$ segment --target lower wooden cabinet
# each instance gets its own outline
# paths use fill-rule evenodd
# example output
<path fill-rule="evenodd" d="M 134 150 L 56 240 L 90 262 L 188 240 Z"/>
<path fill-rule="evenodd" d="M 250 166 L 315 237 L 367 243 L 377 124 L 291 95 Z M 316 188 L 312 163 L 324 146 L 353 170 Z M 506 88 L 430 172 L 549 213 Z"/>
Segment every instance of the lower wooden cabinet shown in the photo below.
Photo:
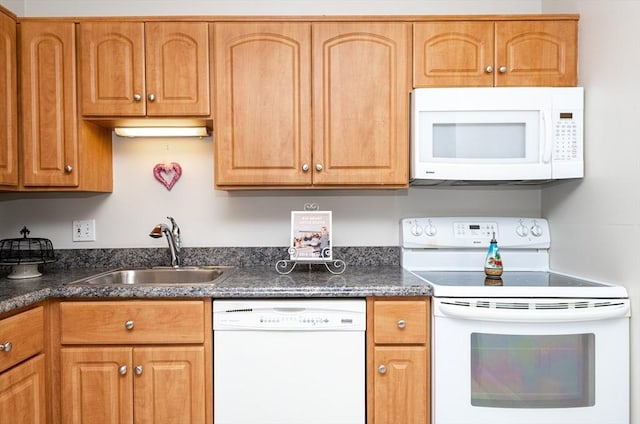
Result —
<path fill-rule="evenodd" d="M 5 423 L 36 424 L 47 424 L 46 412 L 45 359 L 45 354 L 40 354 L 11 369 L 0 374 L 0 422 Z"/>
<path fill-rule="evenodd" d="M 0 423 L 43 424 L 47 423 L 47 409 L 48 403 L 46 391 L 44 328 L 44 306 L 38 306 L 31 309 L 0 320 Z"/>
<path fill-rule="evenodd" d="M 139 424 L 168 423 L 205 423 L 205 347 L 177 346 L 173 347 L 91 347 L 63 348 L 61 353 L 62 363 L 62 422 L 67 423 L 135 423 Z"/>
<path fill-rule="evenodd" d="M 368 394 L 367 405 L 367 424 L 430 424 L 430 303 L 428 298 L 415 298 L 411 299 L 367 299 L 367 353 L 368 357 L 367 366 Z"/>
<path fill-rule="evenodd" d="M 154 424 L 158 423 L 211 424 L 213 419 L 212 404 L 212 357 L 211 300 L 132 300 L 115 301 L 65 301 L 58 303 L 52 319 L 59 323 L 61 347 L 59 356 L 60 368 L 60 421 L 65 424 Z"/>

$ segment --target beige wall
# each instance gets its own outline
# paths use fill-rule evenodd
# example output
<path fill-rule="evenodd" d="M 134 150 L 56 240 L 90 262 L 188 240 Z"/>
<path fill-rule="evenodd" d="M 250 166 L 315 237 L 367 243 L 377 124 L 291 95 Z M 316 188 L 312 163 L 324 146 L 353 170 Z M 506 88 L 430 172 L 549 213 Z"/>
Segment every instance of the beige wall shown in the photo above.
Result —
<path fill-rule="evenodd" d="M 560 186 L 542 190 L 542 214 L 549 219 L 553 236 L 551 257 L 552 268 L 621 284 L 627 287 L 632 299 L 631 350 L 632 400 L 632 423 L 640 423 L 640 409 L 637 401 L 640 390 L 640 314 L 637 308 L 640 303 L 640 250 L 637 246 L 640 234 L 640 145 L 638 138 L 638 125 L 640 121 L 640 81 L 637 70 L 640 66 L 640 27 L 637 19 L 640 15 L 640 2 L 629 0 L 542 0 L 543 12 L 577 13 L 581 15 L 579 37 L 579 81 L 585 88 L 585 141 L 586 179 L 574 186 Z"/>

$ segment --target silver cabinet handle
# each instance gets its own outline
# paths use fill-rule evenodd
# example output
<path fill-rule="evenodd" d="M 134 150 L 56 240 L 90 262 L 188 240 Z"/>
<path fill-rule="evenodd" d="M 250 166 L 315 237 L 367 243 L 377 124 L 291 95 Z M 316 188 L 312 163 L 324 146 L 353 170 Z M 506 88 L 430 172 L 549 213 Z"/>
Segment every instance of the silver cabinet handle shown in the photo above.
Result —
<path fill-rule="evenodd" d="M 134 93 L 133 98 L 135 102 L 140 102 L 142 98 L 141 94 L 137 93 Z"/>
<path fill-rule="evenodd" d="M 152 93 L 147 96 L 147 97 L 150 102 L 154 102 L 156 98 L 156 96 Z"/>
<path fill-rule="evenodd" d="M 379 365 L 378 370 L 379 373 L 382 374 L 386 374 L 387 370 L 387 367 L 384 365 Z"/>
<path fill-rule="evenodd" d="M 70 165 L 66 165 L 64 168 L 64 172 L 68 174 L 72 172 L 73 171 L 73 167 Z"/>
<path fill-rule="evenodd" d="M 406 326 L 406 321 L 401 319 L 397 323 L 397 327 L 400 329 L 404 329 Z"/>
<path fill-rule="evenodd" d="M 142 375 L 143 369 L 144 368 L 140 365 L 139 365 L 135 367 L 135 374 L 138 376 Z"/>
<path fill-rule="evenodd" d="M 128 330 L 132 330 L 134 327 L 134 321 L 130 320 L 129 320 L 125 322 L 125 328 Z"/>
<path fill-rule="evenodd" d="M 322 171 L 323 169 L 323 168 L 322 164 L 318 163 L 315 166 L 316 171 Z"/>
<path fill-rule="evenodd" d="M 12 350 L 12 344 L 11 342 L 7 342 L 3 344 L 0 344 L 0 351 L 9 352 Z"/>
<path fill-rule="evenodd" d="M 504 66 L 500 66 L 499 68 L 499 72 L 502 73 L 506 73 L 507 71 L 507 67 L 503 65 Z"/>
<path fill-rule="evenodd" d="M 304 163 L 301 168 L 303 172 L 305 172 L 309 171 L 309 165 L 306 163 Z"/>
<path fill-rule="evenodd" d="M 126 365 L 123 365 L 119 367 L 119 374 L 123 376 L 127 374 L 128 368 Z"/>
<path fill-rule="evenodd" d="M 486 73 L 493 73 L 494 69 L 492 65 L 488 65 L 486 68 Z"/>

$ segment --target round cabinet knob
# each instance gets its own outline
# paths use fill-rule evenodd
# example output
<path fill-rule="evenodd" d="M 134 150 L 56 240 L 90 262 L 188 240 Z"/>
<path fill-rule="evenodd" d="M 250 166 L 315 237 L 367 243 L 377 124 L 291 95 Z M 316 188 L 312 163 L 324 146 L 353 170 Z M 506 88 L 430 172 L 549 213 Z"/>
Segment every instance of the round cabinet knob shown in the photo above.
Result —
<path fill-rule="evenodd" d="M 3 344 L 0 344 L 0 351 L 9 352 L 10 352 L 12 348 L 12 344 L 11 342 L 7 342 Z"/>
<path fill-rule="evenodd" d="M 507 71 L 507 67 L 503 65 L 504 66 L 500 66 L 499 68 L 499 72 L 502 73 L 506 73 Z"/>
<path fill-rule="evenodd" d="M 135 367 L 135 374 L 138 376 L 142 375 L 143 369 L 144 368 L 140 365 L 139 365 Z"/>
<path fill-rule="evenodd" d="M 531 228 L 531 233 L 534 237 L 538 237 L 542 236 L 543 232 L 543 230 L 541 226 L 536 222 L 534 220 L 534 222 Z"/>
<path fill-rule="evenodd" d="M 118 371 L 120 375 L 124 375 L 123 376 L 127 374 L 128 368 L 126 365 L 121 365 L 123 366 L 120 366 Z"/>
<path fill-rule="evenodd" d="M 488 65 L 485 70 L 487 71 L 485 72 L 489 74 L 493 73 L 494 69 L 493 66 L 489 65 Z"/>
<path fill-rule="evenodd" d="M 322 171 L 323 169 L 323 168 L 322 164 L 318 163 L 315 166 L 316 171 Z"/>
<path fill-rule="evenodd" d="M 401 319 L 397 323 L 397 327 L 400 329 L 404 329 L 406 326 L 406 321 Z"/>
<path fill-rule="evenodd" d="M 64 168 L 64 172 L 68 174 L 72 172 L 73 171 L 73 167 L 70 165 L 66 165 Z"/>
<path fill-rule="evenodd" d="M 308 164 L 309 163 L 304 163 L 301 168 L 303 172 L 308 172 L 310 168 Z"/>
<path fill-rule="evenodd" d="M 147 96 L 147 97 L 150 102 L 154 102 L 156 98 L 155 94 L 151 93 Z"/>
<path fill-rule="evenodd" d="M 411 228 L 411 234 L 415 236 L 419 236 L 422 235 L 423 231 L 422 227 L 421 227 L 416 223 L 414 223 Z"/>
<path fill-rule="evenodd" d="M 387 367 L 384 365 L 379 365 L 378 370 L 379 373 L 382 374 L 386 374 L 387 370 Z"/>
<path fill-rule="evenodd" d="M 132 330 L 134 327 L 134 321 L 130 320 L 129 320 L 125 322 L 125 328 L 128 330 Z"/>
<path fill-rule="evenodd" d="M 137 93 L 134 93 L 133 98 L 135 102 L 140 102 L 142 98 L 141 94 Z"/>

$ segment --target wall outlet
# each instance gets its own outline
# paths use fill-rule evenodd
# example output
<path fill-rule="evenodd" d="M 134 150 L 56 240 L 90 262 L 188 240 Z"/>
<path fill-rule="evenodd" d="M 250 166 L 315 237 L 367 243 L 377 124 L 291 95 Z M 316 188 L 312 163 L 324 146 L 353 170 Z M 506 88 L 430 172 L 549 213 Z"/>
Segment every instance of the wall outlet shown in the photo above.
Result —
<path fill-rule="evenodd" d="M 72 232 L 73 230 L 72 238 L 74 242 L 96 241 L 95 230 L 95 219 L 90 220 L 74 220 L 72 223 Z"/>

